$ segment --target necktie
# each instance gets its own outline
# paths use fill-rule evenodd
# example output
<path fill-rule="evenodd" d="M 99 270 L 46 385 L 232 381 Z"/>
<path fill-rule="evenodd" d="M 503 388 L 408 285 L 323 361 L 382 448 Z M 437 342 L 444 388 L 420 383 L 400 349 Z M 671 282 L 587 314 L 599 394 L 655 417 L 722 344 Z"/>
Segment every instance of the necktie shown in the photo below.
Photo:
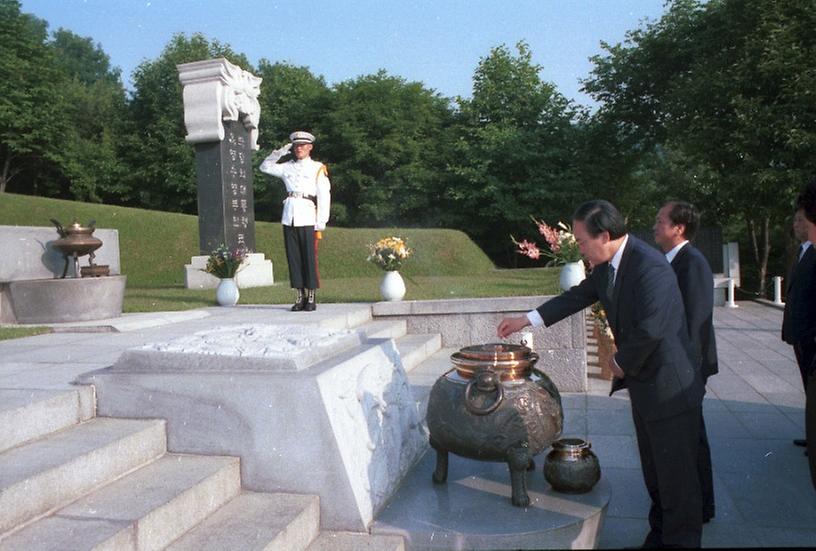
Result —
<path fill-rule="evenodd" d="M 614 289 L 615 279 L 615 269 L 611 263 L 608 265 L 607 280 L 607 295 L 611 300 Z"/>
<path fill-rule="evenodd" d="M 803 244 L 799 246 L 798 261 L 801 261 L 805 251 L 805 245 Z"/>

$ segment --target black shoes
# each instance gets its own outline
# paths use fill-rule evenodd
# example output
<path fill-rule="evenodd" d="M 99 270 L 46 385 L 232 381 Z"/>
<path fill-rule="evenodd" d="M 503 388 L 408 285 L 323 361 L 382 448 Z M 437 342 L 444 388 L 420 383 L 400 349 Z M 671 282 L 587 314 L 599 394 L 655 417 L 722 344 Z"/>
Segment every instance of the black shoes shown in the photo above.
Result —
<path fill-rule="evenodd" d="M 305 303 L 303 307 L 303 311 L 316 311 L 315 293 L 315 289 L 307 289 Z"/>
<path fill-rule="evenodd" d="M 316 311 L 315 293 L 315 289 L 296 289 L 297 296 L 295 304 L 291 307 L 291 311 L 295 312 L 300 311 Z"/>
<path fill-rule="evenodd" d="M 296 301 L 292 307 L 291 306 L 291 311 L 295 312 L 304 310 L 306 303 L 306 296 L 303 291 L 303 289 L 296 289 Z"/>
<path fill-rule="evenodd" d="M 807 445 L 807 441 L 804 439 L 794 439 L 793 442 L 794 445 L 802 447 L 806 447 Z"/>

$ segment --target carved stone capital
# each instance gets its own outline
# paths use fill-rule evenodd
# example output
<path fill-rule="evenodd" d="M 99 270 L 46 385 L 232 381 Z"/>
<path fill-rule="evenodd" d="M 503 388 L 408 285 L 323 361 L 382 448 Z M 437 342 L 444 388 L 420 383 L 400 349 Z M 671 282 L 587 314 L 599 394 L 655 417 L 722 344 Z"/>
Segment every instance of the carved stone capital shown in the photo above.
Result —
<path fill-rule="evenodd" d="M 222 141 L 225 136 L 222 120 L 236 121 L 241 120 L 250 133 L 250 145 L 253 150 L 258 150 L 257 142 L 260 113 L 260 105 L 258 101 L 262 79 L 251 74 L 223 58 L 213 59 L 177 65 L 180 80 L 183 86 L 184 118 L 187 131 L 186 142 L 191 143 Z"/>

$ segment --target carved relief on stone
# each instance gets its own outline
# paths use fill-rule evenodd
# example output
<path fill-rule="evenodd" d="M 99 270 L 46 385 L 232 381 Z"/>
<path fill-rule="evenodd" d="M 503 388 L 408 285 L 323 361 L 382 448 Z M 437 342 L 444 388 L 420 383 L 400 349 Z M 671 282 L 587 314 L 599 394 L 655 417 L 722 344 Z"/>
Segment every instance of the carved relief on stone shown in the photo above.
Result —
<path fill-rule="evenodd" d="M 260 105 L 258 101 L 261 79 L 222 58 L 177 65 L 179 77 L 183 87 L 184 116 L 187 133 L 186 140 L 191 143 L 219 141 L 224 140 L 223 120 L 241 121 L 250 132 L 250 145 L 253 150 L 257 150 L 258 127 L 260 115 Z"/>

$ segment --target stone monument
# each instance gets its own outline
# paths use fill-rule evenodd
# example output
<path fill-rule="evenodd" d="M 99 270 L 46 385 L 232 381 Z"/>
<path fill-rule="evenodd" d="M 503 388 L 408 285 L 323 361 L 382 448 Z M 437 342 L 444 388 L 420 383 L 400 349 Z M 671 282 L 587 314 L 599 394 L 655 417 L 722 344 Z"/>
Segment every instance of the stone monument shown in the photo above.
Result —
<path fill-rule="evenodd" d="M 187 132 L 186 141 L 195 147 L 198 200 L 199 242 L 200 256 L 193 256 L 191 264 L 186 265 L 185 284 L 187 288 L 216 288 L 218 279 L 202 271 L 210 253 L 222 243 L 232 250 L 243 247 L 250 251 L 247 262 L 236 277 L 239 287 L 254 287 L 274 284 L 272 263 L 255 250 L 254 206 L 252 180 L 252 152 L 258 149 L 257 141 L 260 106 L 257 99 L 262 79 L 221 58 L 177 65 L 183 87 L 184 119 Z"/>

